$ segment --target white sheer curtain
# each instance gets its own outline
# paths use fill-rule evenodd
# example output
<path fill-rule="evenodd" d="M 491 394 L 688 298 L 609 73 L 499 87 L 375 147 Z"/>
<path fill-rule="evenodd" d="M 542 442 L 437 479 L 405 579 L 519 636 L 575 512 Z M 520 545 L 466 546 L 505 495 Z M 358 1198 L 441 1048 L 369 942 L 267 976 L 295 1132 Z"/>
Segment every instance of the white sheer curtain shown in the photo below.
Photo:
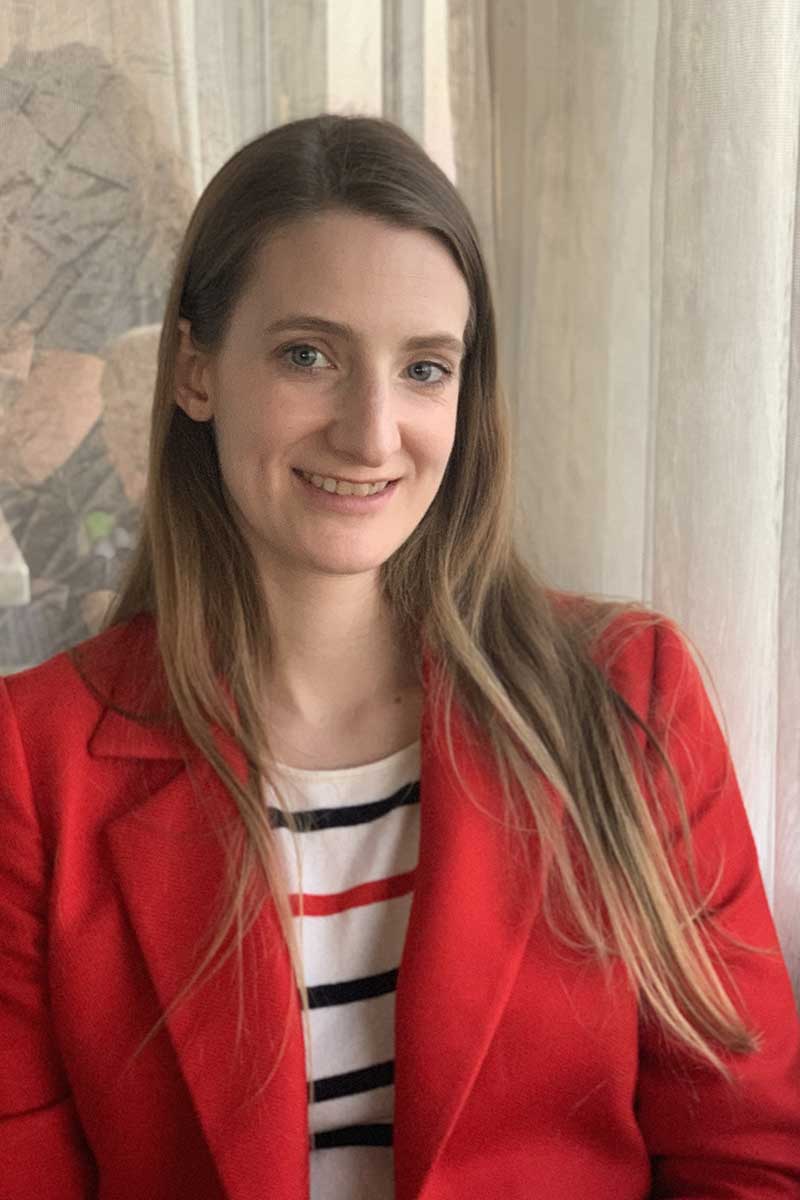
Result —
<path fill-rule="evenodd" d="M 495 248 L 504 380 L 517 412 L 521 534 L 541 570 L 566 588 L 642 599 L 679 621 L 706 659 L 758 846 L 766 885 L 796 985 L 800 986 L 800 288 L 797 211 L 800 98 L 800 6 L 796 0 L 731 0 L 726 3 L 599 0 L 450 0 L 451 81 L 459 184 Z"/>
<path fill-rule="evenodd" d="M 26 665 L 90 630 L 128 544 L 130 519 L 141 491 L 141 469 L 130 467 L 144 436 L 152 354 L 170 254 L 196 194 L 239 144 L 274 124 L 324 110 L 385 113 L 416 135 L 460 187 L 481 229 L 498 301 L 503 379 L 517 415 L 520 539 L 554 585 L 644 600 L 677 619 L 700 647 L 712 673 L 783 943 L 800 987 L 800 433 L 797 235 L 800 3 L 780 0 L 386 0 L 16 0 L 0 15 L 0 400 L 0 668 Z M 99 233 L 69 220 L 96 204 Z M 97 478 L 77 505 L 81 482 L 98 463 Z M 63 195 L 65 215 L 36 207 Z M 42 438 L 55 413 L 61 440 Z M 106 205 L 122 205 L 109 232 Z M 63 218 L 67 237 L 46 237 Z"/>

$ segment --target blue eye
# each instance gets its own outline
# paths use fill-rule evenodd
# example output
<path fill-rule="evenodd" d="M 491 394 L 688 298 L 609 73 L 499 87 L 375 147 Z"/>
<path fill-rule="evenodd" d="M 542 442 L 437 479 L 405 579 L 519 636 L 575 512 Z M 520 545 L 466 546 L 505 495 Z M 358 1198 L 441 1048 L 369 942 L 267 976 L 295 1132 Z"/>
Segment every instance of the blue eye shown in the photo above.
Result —
<path fill-rule="evenodd" d="M 303 344 L 297 344 L 287 348 L 281 352 L 283 355 L 290 354 L 298 350 L 304 353 L 310 353 L 316 355 L 322 354 L 317 349 L 311 346 Z M 301 364 L 287 360 L 287 364 L 290 368 L 298 370 L 306 370 L 313 369 L 314 364 L 305 363 Z"/>
<path fill-rule="evenodd" d="M 427 360 L 424 360 L 418 363 L 412 364 L 413 369 L 420 366 L 424 367 L 437 369 L 443 373 L 443 378 L 436 380 L 422 380 L 418 381 L 430 387 L 440 387 L 444 385 L 453 372 L 443 364 Z"/>
<path fill-rule="evenodd" d="M 326 356 L 312 345 L 304 343 L 296 343 L 283 348 L 279 352 L 280 357 L 285 360 L 285 365 L 290 369 L 308 374 L 312 373 L 317 369 L 313 363 L 299 364 L 290 360 L 289 356 L 298 351 L 305 354 Z M 412 368 L 422 367 L 438 369 L 442 374 L 442 378 L 437 380 L 415 380 L 425 388 L 434 389 L 444 387 L 454 372 L 443 364 L 429 360 L 422 360 L 412 364 Z"/>

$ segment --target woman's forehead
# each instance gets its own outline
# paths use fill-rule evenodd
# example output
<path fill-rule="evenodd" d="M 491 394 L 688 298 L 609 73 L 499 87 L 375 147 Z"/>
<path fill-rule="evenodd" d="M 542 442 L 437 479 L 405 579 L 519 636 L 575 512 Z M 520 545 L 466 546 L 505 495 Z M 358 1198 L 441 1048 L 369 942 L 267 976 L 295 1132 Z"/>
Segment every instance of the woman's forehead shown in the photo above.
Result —
<path fill-rule="evenodd" d="M 252 301 L 260 307 L 264 328 L 295 314 L 308 314 L 340 324 L 341 328 L 328 330 L 334 336 L 353 336 L 369 326 L 376 311 L 395 313 L 407 337 L 436 333 L 460 342 L 469 313 L 469 294 L 465 279 L 445 246 L 425 231 L 402 229 L 358 214 L 331 213 L 299 222 L 266 241 L 260 249 L 250 289 Z"/>

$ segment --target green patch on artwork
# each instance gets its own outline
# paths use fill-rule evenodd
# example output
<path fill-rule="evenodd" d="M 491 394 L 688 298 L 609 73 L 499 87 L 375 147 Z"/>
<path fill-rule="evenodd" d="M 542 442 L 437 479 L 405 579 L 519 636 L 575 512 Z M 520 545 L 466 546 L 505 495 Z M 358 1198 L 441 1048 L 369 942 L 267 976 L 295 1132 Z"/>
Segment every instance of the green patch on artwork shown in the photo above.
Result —
<path fill-rule="evenodd" d="M 96 510 L 86 514 L 84 518 L 84 527 L 89 538 L 92 543 L 108 537 L 114 529 L 116 519 L 113 514 L 103 511 Z"/>

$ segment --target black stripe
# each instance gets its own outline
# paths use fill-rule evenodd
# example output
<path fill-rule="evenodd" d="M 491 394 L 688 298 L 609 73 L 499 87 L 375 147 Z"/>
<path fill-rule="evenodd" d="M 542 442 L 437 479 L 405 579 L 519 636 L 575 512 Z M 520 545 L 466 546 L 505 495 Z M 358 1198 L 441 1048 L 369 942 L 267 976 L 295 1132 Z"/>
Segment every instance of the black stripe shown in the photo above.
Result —
<path fill-rule="evenodd" d="M 391 1146 L 393 1142 L 393 1124 L 364 1124 L 349 1126 L 327 1131 L 320 1131 L 311 1137 L 311 1145 L 313 1149 L 320 1149 L 347 1146 L 371 1145 L 376 1146 Z"/>
<path fill-rule="evenodd" d="M 357 979 L 314 986 L 308 989 L 309 1007 L 315 1009 L 350 1003 L 384 995 L 396 990 L 399 968 L 382 973 Z"/>
<path fill-rule="evenodd" d="M 292 814 L 298 832 L 307 832 L 329 828 L 351 826 L 377 820 L 398 807 L 419 802 L 419 780 L 401 788 L 390 797 L 373 802 L 349 806 L 294 810 Z M 289 824 L 285 812 L 274 806 L 269 806 L 268 811 L 272 828 L 288 828 Z"/>
<path fill-rule="evenodd" d="M 394 1059 L 376 1065 L 315 1080 L 313 1086 L 313 1102 L 321 1102 L 387 1086 L 394 1082 Z"/>

